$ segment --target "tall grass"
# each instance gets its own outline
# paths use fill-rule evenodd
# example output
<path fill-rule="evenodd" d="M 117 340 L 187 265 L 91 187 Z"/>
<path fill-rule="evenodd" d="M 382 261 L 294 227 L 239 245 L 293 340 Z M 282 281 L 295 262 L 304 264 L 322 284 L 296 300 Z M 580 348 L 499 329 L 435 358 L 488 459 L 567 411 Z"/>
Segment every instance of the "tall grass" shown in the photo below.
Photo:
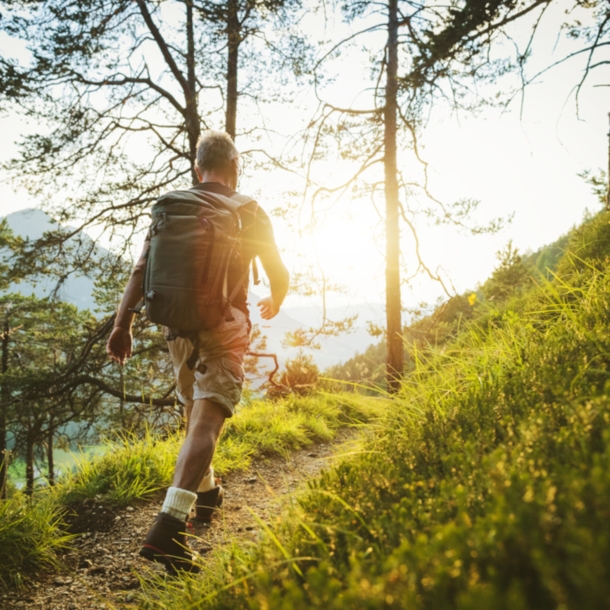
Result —
<path fill-rule="evenodd" d="M 47 497 L 33 505 L 22 493 L 16 493 L 9 499 L 0 502 L 0 585 L 20 585 L 26 575 L 39 570 L 57 566 L 57 552 L 66 546 L 71 537 L 61 530 L 61 508 Z"/>
<path fill-rule="evenodd" d="M 395 608 L 594 609 L 610 607 L 610 285 L 610 277 L 588 267 L 568 280 L 558 278 L 512 303 L 510 308 L 491 310 L 442 350 L 416 354 L 416 367 L 399 396 L 387 406 L 387 416 L 361 455 L 352 456 L 324 475 L 300 501 L 300 510 L 284 520 L 256 549 L 227 556 L 225 551 L 204 567 L 203 577 L 145 585 L 142 608 L 255 608 L 292 609 Z"/>
<path fill-rule="evenodd" d="M 0 581 L 17 583 L 35 570 L 56 565 L 57 553 L 69 539 L 64 533 L 61 522 L 62 506 L 71 506 L 90 498 L 122 506 L 147 498 L 156 491 L 171 484 L 175 461 L 184 435 L 180 432 L 170 432 L 160 437 L 149 430 L 142 438 L 127 433 L 106 441 L 106 451 L 100 455 L 84 454 L 78 457 L 74 471 L 60 480 L 55 488 L 41 492 L 40 497 L 29 503 L 19 494 L 7 501 L 0 501 Z M 245 406 L 240 413 L 228 422 L 214 462 L 218 474 L 248 468 L 253 457 L 267 455 L 286 455 L 294 450 L 320 440 L 331 440 L 340 427 L 357 426 L 377 416 L 385 407 L 383 401 L 372 401 L 356 396 L 319 395 L 307 397 L 290 397 L 277 402 L 257 401 Z"/>
<path fill-rule="evenodd" d="M 144 499 L 168 483 L 171 478 L 180 441 L 179 434 L 173 433 L 164 438 L 158 437 L 149 430 L 141 439 L 131 434 L 118 435 L 115 439 L 108 439 L 104 442 L 106 450 L 103 454 L 92 457 L 86 454 L 80 455 L 77 459 L 74 471 L 60 481 L 55 491 L 58 504 L 70 504 L 88 498 L 97 498 L 122 506 L 134 501 Z"/>
<path fill-rule="evenodd" d="M 235 417 L 228 420 L 214 460 L 215 471 L 222 475 L 231 471 L 248 469 L 253 456 L 272 455 L 286 456 L 292 451 L 317 441 L 332 440 L 340 427 L 361 425 L 377 415 L 383 408 L 383 401 L 372 401 L 359 396 L 319 394 L 306 397 L 291 396 L 279 401 L 256 400 L 243 408 Z M 156 491 L 171 484 L 174 465 L 184 435 L 180 432 L 171 432 L 161 438 L 149 430 L 141 439 L 128 433 L 106 441 L 106 452 L 98 456 L 83 455 L 79 458 L 74 472 L 59 483 L 56 494 L 59 502 L 64 504 L 95 497 L 120 506 L 148 497 Z"/>

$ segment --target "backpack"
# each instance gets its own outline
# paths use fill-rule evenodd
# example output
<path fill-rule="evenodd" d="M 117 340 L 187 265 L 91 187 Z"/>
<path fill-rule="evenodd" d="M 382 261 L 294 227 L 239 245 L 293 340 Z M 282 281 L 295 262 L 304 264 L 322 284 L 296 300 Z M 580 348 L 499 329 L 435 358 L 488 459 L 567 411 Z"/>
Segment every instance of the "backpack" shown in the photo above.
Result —
<path fill-rule="evenodd" d="M 143 286 L 143 298 L 148 318 L 153 322 L 183 332 L 212 329 L 224 320 L 233 320 L 230 305 L 247 279 L 250 268 L 242 270 L 243 274 L 230 295 L 227 286 L 229 266 L 237 264 L 241 269 L 241 224 L 240 209 L 246 207 L 255 212 L 257 204 L 253 199 L 237 193 L 230 197 L 197 189 L 170 192 L 159 198 L 152 208 L 152 221 L 149 232 L 150 246 L 147 255 Z"/>

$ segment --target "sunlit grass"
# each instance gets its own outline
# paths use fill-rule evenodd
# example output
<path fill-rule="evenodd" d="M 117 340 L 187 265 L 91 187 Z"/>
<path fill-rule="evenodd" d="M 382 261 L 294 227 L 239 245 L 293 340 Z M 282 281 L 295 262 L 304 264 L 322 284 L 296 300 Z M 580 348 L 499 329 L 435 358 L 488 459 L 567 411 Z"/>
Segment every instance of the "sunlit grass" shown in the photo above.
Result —
<path fill-rule="evenodd" d="M 277 401 L 257 400 L 246 406 L 234 417 L 228 420 L 214 460 L 215 471 L 221 475 L 231 471 L 248 469 L 253 456 L 287 455 L 292 451 L 309 445 L 314 442 L 332 440 L 340 427 L 360 425 L 379 414 L 382 405 L 364 397 L 335 395 L 315 395 L 307 397 L 290 397 Z M 141 439 L 129 433 L 106 441 L 106 452 L 99 456 L 82 455 L 77 461 L 74 472 L 61 480 L 56 490 L 58 501 L 63 504 L 91 498 L 102 499 L 120 506 L 145 498 L 162 488 L 170 485 L 176 459 L 183 437 L 183 432 L 172 432 L 162 438 L 149 430 Z"/>
<path fill-rule="evenodd" d="M 56 565 L 56 553 L 67 541 L 60 521 L 61 509 L 92 498 L 119 506 L 125 506 L 148 498 L 157 491 L 170 485 L 176 458 L 183 438 L 183 432 L 167 432 L 160 436 L 149 430 L 143 437 L 125 433 L 106 440 L 104 453 L 93 456 L 89 453 L 76 454 L 74 471 L 61 478 L 55 488 L 38 491 L 30 504 L 21 493 L 8 501 L 0 503 L 0 561 L 1 579 L 7 582 L 18 582 L 33 570 Z M 321 394 L 307 397 L 290 397 L 277 401 L 256 401 L 244 406 L 238 415 L 228 421 L 214 461 L 215 470 L 220 474 L 247 469 L 255 456 L 282 456 L 318 441 L 331 441 L 341 427 L 360 425 L 378 416 L 384 406 L 363 397 Z"/>
<path fill-rule="evenodd" d="M 101 498 L 118 505 L 126 505 L 133 501 L 145 498 L 164 486 L 170 480 L 179 446 L 179 435 L 173 434 L 166 438 L 159 438 L 149 431 L 141 439 L 129 433 L 105 441 L 106 451 L 101 455 L 92 457 L 86 453 L 78 457 L 73 473 L 61 479 L 55 491 L 59 504 L 68 504 L 88 498 Z"/>
<path fill-rule="evenodd" d="M 375 420 L 360 452 L 348 457 L 313 483 L 297 504 L 255 547 L 219 551 L 202 564 L 203 575 L 167 582 L 153 579 L 143 583 L 142 608 L 256 608 L 291 609 L 396 608 L 523 609 L 560 608 L 596 609 L 608 606 L 610 599 L 610 410 L 610 278 L 592 268 L 577 277 L 547 283 L 503 307 L 490 309 L 441 350 L 431 347 L 414 354 L 414 368 L 396 399 L 383 401 L 385 416 Z"/>

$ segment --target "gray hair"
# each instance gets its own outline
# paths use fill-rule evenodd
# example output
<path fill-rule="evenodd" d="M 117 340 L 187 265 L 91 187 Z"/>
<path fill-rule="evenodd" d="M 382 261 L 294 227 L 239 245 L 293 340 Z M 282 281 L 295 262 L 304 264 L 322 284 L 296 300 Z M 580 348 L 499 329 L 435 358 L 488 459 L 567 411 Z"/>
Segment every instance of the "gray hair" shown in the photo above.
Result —
<path fill-rule="evenodd" d="M 223 170 L 228 167 L 231 161 L 235 159 L 239 159 L 239 154 L 230 136 L 225 132 L 207 130 L 202 133 L 197 141 L 196 166 L 200 171 L 213 170 Z"/>

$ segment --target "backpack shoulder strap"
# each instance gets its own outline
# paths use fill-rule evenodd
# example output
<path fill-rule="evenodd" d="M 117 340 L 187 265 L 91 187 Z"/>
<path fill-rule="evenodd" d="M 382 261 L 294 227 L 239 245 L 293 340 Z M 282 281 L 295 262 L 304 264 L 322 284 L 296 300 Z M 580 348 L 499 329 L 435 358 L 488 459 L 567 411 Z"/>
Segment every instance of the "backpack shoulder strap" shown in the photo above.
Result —
<path fill-rule="evenodd" d="M 246 195 L 243 195 L 239 193 L 234 193 L 231 197 L 231 199 L 239 204 L 239 207 L 242 207 L 248 204 L 253 202 L 256 203 L 256 202 L 253 198 Z"/>
<path fill-rule="evenodd" d="M 238 193 L 234 193 L 230 198 L 238 204 L 238 210 L 240 217 L 243 223 L 242 210 L 250 213 L 245 216 L 250 216 L 250 221 L 242 228 L 246 229 L 250 228 L 256 221 L 256 213 L 258 209 L 258 204 L 254 198 Z M 251 264 L 247 268 L 229 296 L 229 303 L 232 303 L 239 291 L 247 280 L 250 270 L 251 265 L 254 277 L 254 284 L 259 284 L 258 272 L 258 268 L 256 264 L 256 258 L 252 258 Z"/>

